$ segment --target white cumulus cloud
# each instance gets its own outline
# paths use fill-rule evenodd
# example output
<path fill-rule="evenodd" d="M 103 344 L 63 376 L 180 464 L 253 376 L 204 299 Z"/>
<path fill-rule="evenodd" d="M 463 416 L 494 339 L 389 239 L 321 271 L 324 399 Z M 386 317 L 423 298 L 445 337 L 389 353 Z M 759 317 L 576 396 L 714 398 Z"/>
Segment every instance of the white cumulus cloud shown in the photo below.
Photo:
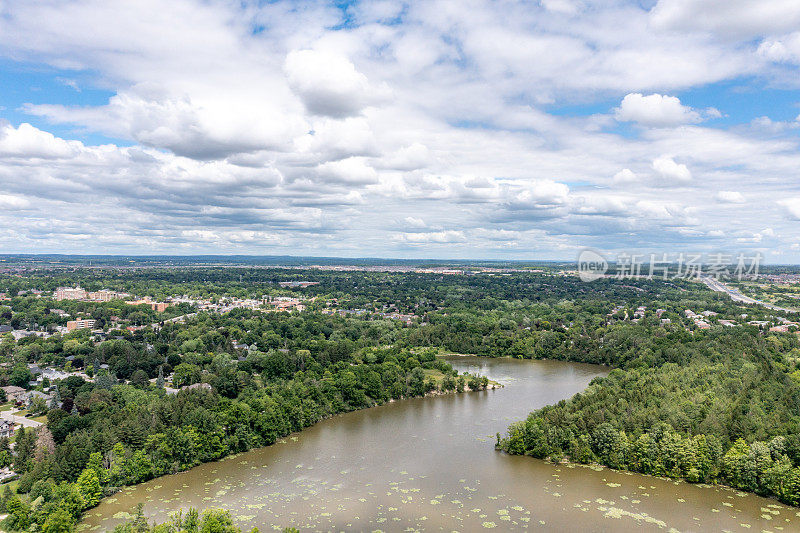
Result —
<path fill-rule="evenodd" d="M 800 166 L 799 124 L 774 111 L 774 120 L 746 115 L 720 91 L 744 90 L 754 99 L 769 97 L 768 86 L 797 91 L 800 50 L 796 0 L 680 0 L 600 2 L 593 0 L 506 0 L 500 10 L 492 0 L 403 2 L 289 2 L 51 0 L 44 2 L 0 2 L 0 57 L 52 74 L 53 81 L 18 102 L 2 102 L 1 117 L 31 116 L 0 125 L 0 195 L 0 248 L 10 251 L 287 253 L 315 255 L 428 255 L 426 243 L 440 255 L 570 257 L 577 246 L 650 250 L 693 243 L 723 227 L 713 246 L 737 245 L 735 238 L 752 239 L 757 228 L 773 227 L 775 238 L 760 230 L 765 242 L 800 243 L 797 170 Z M 781 200 L 773 209 L 729 211 L 743 199 L 752 203 Z M 687 95 L 699 87 L 718 109 L 693 107 Z M 75 80 L 82 93 L 48 90 L 64 81 Z M 498 252 L 501 243 L 514 244 L 514 254 Z M 590 114 L 597 105 L 616 108 L 608 113 Z M 109 140 L 102 146 L 89 145 L 99 134 Z M 637 127 L 618 132 L 619 120 Z"/>
<path fill-rule="evenodd" d="M 69 157 L 77 152 L 83 146 L 79 141 L 68 141 L 56 137 L 48 132 L 40 130 L 27 123 L 21 123 L 17 129 L 7 123 L 5 124 L 0 123 L 0 157 L 5 156 L 27 158 L 42 158 L 49 159 Z"/>
<path fill-rule="evenodd" d="M 725 203 L 742 204 L 746 202 L 744 195 L 740 192 L 736 191 L 719 191 L 716 197 L 718 201 Z"/>
<path fill-rule="evenodd" d="M 624 168 L 613 176 L 613 182 L 616 184 L 627 184 L 634 183 L 637 179 L 636 174 L 628 168 Z"/>
<path fill-rule="evenodd" d="M 343 160 L 327 162 L 320 165 L 317 169 L 317 175 L 323 180 L 329 180 L 335 182 L 353 184 L 365 184 L 377 182 L 378 175 L 374 168 L 368 166 L 363 158 L 357 157 L 352 157 Z"/>
<path fill-rule="evenodd" d="M 660 179 L 657 183 L 662 185 L 683 184 L 691 182 L 692 178 L 692 174 L 686 165 L 675 162 L 673 158 L 668 156 L 662 156 L 652 161 L 652 168 Z"/>
<path fill-rule="evenodd" d="M 800 23 L 800 4 L 791 0 L 761 0 L 754 2 L 750 0 L 659 0 L 651 12 L 651 20 L 654 27 L 677 30 L 697 30 L 707 32 L 713 31 L 731 37 L 745 37 L 767 33 L 772 33 L 795 27 Z"/>
<path fill-rule="evenodd" d="M 22 209 L 26 208 L 30 206 L 30 201 L 23 197 L 12 195 L 0 194 L 0 208 L 8 210 L 15 210 Z"/>
<path fill-rule="evenodd" d="M 419 233 L 411 232 L 402 233 L 398 237 L 399 241 L 411 244 L 439 244 L 463 242 L 467 239 L 463 231 L 448 230 L 446 231 Z"/>
<path fill-rule="evenodd" d="M 357 115 L 367 106 L 378 102 L 386 93 L 386 89 L 381 90 L 371 86 L 366 76 L 357 70 L 347 58 L 332 52 L 321 50 L 297 50 L 289 53 L 286 58 L 285 69 L 289 84 L 302 100 L 308 111 L 314 114 L 339 118 Z"/>
<path fill-rule="evenodd" d="M 795 220 L 800 220 L 800 197 L 793 197 L 791 198 L 783 199 L 776 202 L 783 207 L 787 215 L 791 218 Z"/>
<path fill-rule="evenodd" d="M 702 118 L 698 112 L 687 106 L 682 105 L 678 97 L 656 94 L 644 95 L 640 93 L 630 93 L 624 97 L 619 107 L 615 109 L 615 116 L 619 121 L 628 122 L 635 122 L 645 126 L 662 127 L 675 126 L 683 124 L 700 122 Z"/>

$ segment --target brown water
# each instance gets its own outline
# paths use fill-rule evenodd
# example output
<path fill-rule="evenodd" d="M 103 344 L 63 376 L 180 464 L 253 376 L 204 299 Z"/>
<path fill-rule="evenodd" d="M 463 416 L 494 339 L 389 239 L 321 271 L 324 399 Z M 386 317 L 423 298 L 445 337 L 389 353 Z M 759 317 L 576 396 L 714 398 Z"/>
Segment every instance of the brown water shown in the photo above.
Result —
<path fill-rule="evenodd" d="M 553 465 L 527 457 L 511 456 L 494 451 L 495 432 L 504 432 L 510 422 L 524 418 L 530 410 L 568 397 L 585 388 L 591 379 L 608 371 L 602 367 L 551 361 L 526 361 L 464 357 L 450 360 L 459 371 L 477 371 L 505 384 L 504 389 L 431 398 L 408 400 L 334 417 L 276 444 L 133 487 L 105 500 L 88 514 L 82 527 L 93 530 L 109 530 L 142 501 L 148 518 L 161 521 L 180 508 L 230 508 L 243 528 L 258 526 L 262 532 L 292 526 L 304 531 L 359 530 L 501 531 L 527 529 L 550 531 L 800 531 L 800 512 L 770 500 L 718 487 L 707 487 L 581 466 Z"/>

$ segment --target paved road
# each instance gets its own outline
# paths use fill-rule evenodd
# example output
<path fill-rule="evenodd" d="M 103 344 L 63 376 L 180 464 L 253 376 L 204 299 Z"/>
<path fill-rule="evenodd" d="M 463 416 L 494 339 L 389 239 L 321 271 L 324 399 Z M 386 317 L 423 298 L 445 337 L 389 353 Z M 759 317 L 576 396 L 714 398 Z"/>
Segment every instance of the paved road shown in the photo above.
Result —
<path fill-rule="evenodd" d="M 738 289 L 733 288 L 718 280 L 707 276 L 702 276 L 701 279 L 708 287 L 715 291 L 726 293 L 735 301 L 747 304 L 760 305 L 773 310 L 787 312 L 797 312 L 797 310 L 784 308 L 743 295 Z"/>
<path fill-rule="evenodd" d="M 163 324 L 172 323 L 182 323 L 188 318 L 196 317 L 197 313 L 192 313 L 184 315 L 178 316 L 173 318 L 151 324 L 152 329 L 157 329 L 161 327 L 162 322 Z"/>
<path fill-rule="evenodd" d="M 18 416 L 14 413 L 18 412 L 14 410 L 8 410 L 4 411 L 0 411 L 0 418 L 27 427 L 38 427 L 42 425 L 42 423 L 23 416 Z"/>

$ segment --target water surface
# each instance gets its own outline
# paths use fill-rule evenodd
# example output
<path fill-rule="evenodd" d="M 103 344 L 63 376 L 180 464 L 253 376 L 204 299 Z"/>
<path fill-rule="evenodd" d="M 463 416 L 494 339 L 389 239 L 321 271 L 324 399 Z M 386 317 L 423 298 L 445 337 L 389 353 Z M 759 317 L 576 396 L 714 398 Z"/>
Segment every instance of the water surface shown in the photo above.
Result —
<path fill-rule="evenodd" d="M 461 357 L 449 359 L 459 371 L 479 372 L 506 385 L 502 389 L 422 399 L 411 399 L 334 417 L 275 444 L 126 489 L 88 512 L 83 527 L 93 530 L 112 530 L 141 501 L 149 519 L 162 521 L 177 509 L 219 507 L 231 510 L 243 528 L 258 526 L 262 532 L 292 526 L 304 531 L 353 530 L 505 531 L 526 529 L 557 531 L 800 531 L 799 511 L 769 500 L 723 488 L 701 486 L 583 466 L 554 465 L 527 457 L 511 456 L 494 451 L 495 433 L 505 431 L 510 422 L 524 418 L 531 409 L 554 403 L 584 389 L 594 377 L 608 373 L 604 367 L 562 362 Z"/>

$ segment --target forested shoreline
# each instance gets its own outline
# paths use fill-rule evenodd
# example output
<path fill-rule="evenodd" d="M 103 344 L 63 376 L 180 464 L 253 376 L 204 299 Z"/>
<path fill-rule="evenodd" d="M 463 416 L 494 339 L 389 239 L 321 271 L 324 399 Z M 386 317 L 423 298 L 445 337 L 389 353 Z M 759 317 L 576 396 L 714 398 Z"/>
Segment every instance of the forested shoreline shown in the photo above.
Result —
<path fill-rule="evenodd" d="M 798 433 L 800 349 L 796 335 L 765 330 L 776 320 L 767 309 L 744 308 L 698 284 L 680 280 L 602 280 L 589 284 L 550 271 L 460 276 L 409 273 L 304 271 L 281 269 L 188 268 L 54 272 L 0 277 L 7 299 L 0 318 L 11 325 L 59 324 L 65 320 L 51 310 L 92 317 L 105 324 L 100 335 L 85 329 L 46 336 L 2 337 L 0 383 L 27 385 L 33 364 L 86 374 L 36 385 L 37 390 L 53 389 L 58 399 L 41 408 L 46 429 L 18 431 L 14 452 L 0 439 L 0 455 L 21 475 L 13 488 L 2 489 L 7 529 L 71 530 L 83 511 L 121 487 L 270 443 L 331 415 L 437 390 L 455 391 L 486 387 L 487 380 L 459 377 L 435 355 L 446 352 L 605 364 L 618 368 L 574 398 L 535 412 L 527 421 L 512 426 L 500 449 L 555 460 L 568 459 L 695 481 L 722 482 L 796 504 L 799 450 Z M 120 302 L 52 302 L 45 291 L 78 283 L 90 290 L 108 288 L 160 299 L 178 295 L 215 302 L 230 298 L 297 298 L 307 306 L 304 312 L 276 312 L 265 309 L 234 309 L 220 313 L 201 311 L 188 302 L 161 313 Z M 684 316 L 687 309 L 705 310 L 714 328 L 702 331 Z M 736 328 L 723 327 L 716 320 L 745 314 Z M 278 283 L 301 280 L 314 284 L 286 289 Z M 749 325 L 753 319 L 768 326 Z"/>
<path fill-rule="evenodd" d="M 366 354 L 370 362 L 345 359 L 322 365 L 312 358 L 295 362 L 306 369 L 292 372 L 271 356 L 249 361 L 252 371 L 264 376 L 264 382 L 241 369 L 231 374 L 223 369 L 212 379 L 213 389 L 189 389 L 170 396 L 161 387 L 148 390 L 131 385 L 118 384 L 107 388 L 91 383 L 68 379 L 61 397 L 89 410 L 85 413 L 53 409 L 48 412 L 47 437 L 22 429 L 18 436 L 14 465 L 22 474 L 16 487 L 18 492 L 29 496 L 25 500 L 7 491 L 2 501 L 9 516 L 4 524 L 10 529 L 23 531 L 35 523 L 48 532 L 54 521 L 66 523 L 77 520 L 83 511 L 98 504 L 101 498 L 123 487 L 174 473 L 233 454 L 267 445 L 333 415 L 380 404 L 405 397 L 423 396 L 433 391 L 458 392 L 485 389 L 489 380 L 472 376 L 458 376 L 447 363 L 435 359 L 432 352 L 417 354 L 377 349 Z M 282 372 L 292 377 L 278 378 Z"/>
<path fill-rule="evenodd" d="M 800 410 L 800 383 L 793 365 L 799 352 L 797 336 L 792 335 L 763 337 L 746 331 L 716 331 L 703 333 L 684 339 L 667 336 L 664 344 L 654 338 L 635 348 L 651 355 L 656 365 L 643 367 L 626 365 L 624 354 L 633 347 L 625 342 L 613 345 L 622 355 L 623 368 L 614 369 L 606 378 L 597 378 L 587 390 L 566 401 L 534 411 L 527 419 L 511 426 L 506 437 L 498 440 L 498 448 L 506 452 L 555 461 L 568 460 L 580 463 L 598 463 L 612 468 L 703 483 L 722 483 L 738 489 L 774 498 L 791 505 L 800 505 L 800 436 L 798 422 Z M 670 361 L 676 349 L 685 352 L 678 363 Z"/>

